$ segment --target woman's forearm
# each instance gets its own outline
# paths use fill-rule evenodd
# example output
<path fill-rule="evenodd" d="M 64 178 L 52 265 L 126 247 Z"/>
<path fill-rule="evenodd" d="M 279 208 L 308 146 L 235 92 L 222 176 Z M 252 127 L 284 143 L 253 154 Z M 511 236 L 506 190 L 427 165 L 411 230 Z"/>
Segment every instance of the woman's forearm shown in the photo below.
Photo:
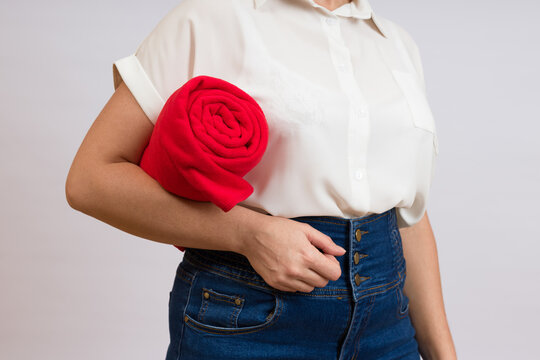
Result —
<path fill-rule="evenodd" d="M 250 236 L 250 230 L 257 226 L 265 215 L 241 206 L 236 206 L 227 213 L 213 203 L 195 201 L 180 197 L 166 191 L 137 165 L 126 161 L 94 166 L 90 172 L 72 170 L 66 182 L 66 196 L 71 207 L 128 233 L 153 241 L 187 247 L 232 251 L 238 252 L 244 240 Z"/>
<path fill-rule="evenodd" d="M 400 229 L 403 242 L 404 255 L 406 260 L 407 274 L 404 287 L 404 293 L 409 299 L 409 310 L 411 321 L 416 331 L 416 337 L 422 357 L 427 360 L 446 360 L 456 359 L 456 353 L 448 324 L 444 307 L 437 251 L 435 238 L 426 212 L 420 222 L 411 227 Z"/>

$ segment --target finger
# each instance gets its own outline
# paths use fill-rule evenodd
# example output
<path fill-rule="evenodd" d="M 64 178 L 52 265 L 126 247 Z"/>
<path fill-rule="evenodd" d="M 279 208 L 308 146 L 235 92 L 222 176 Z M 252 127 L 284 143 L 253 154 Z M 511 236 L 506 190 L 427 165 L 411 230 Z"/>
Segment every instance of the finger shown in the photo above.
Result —
<path fill-rule="evenodd" d="M 290 285 L 296 289 L 295 291 L 297 291 L 309 293 L 313 291 L 315 287 L 305 282 L 300 279 L 291 279 L 289 287 Z"/>
<path fill-rule="evenodd" d="M 335 256 L 328 254 L 324 253 L 323 255 L 327 257 L 330 260 L 335 263 L 339 265 L 339 260 L 337 260 Z"/>
<path fill-rule="evenodd" d="M 302 281 L 302 280 L 290 278 L 287 283 L 288 284 L 282 284 L 271 286 L 274 288 L 281 291 L 292 292 L 302 291 L 303 292 L 308 292 L 312 291 L 313 287 L 313 286 L 310 285 Z"/>
<path fill-rule="evenodd" d="M 275 288 L 281 291 L 294 292 L 295 292 L 298 290 L 294 288 L 293 287 L 280 285 L 279 287 L 274 286 L 274 288 Z"/>
<path fill-rule="evenodd" d="M 318 230 L 309 225 L 306 235 L 310 242 L 316 247 L 320 249 L 325 253 L 337 256 L 341 256 L 345 254 L 346 250 L 342 247 L 338 245 L 333 241 L 331 237 Z"/>
<path fill-rule="evenodd" d="M 329 279 L 325 278 L 315 271 L 310 268 L 307 268 L 303 274 L 303 276 L 298 280 L 300 280 L 311 286 L 315 287 L 324 288 L 328 283 Z"/>
<path fill-rule="evenodd" d="M 334 281 L 338 279 L 341 275 L 341 269 L 339 261 L 332 255 L 315 251 L 312 260 L 309 264 L 309 268 L 317 273 L 324 278 Z"/>

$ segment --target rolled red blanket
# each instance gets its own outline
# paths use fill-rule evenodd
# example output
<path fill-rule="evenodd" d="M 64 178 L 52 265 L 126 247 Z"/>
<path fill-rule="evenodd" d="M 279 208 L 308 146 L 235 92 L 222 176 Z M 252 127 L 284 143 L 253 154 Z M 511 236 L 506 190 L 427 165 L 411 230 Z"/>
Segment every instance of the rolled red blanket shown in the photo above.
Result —
<path fill-rule="evenodd" d="M 261 160 L 268 143 L 268 126 L 263 111 L 255 100 L 248 94 L 237 86 L 222 79 L 204 75 L 191 78 L 168 98 L 157 119 L 148 144 L 143 153 L 139 166 L 169 192 L 192 200 L 213 202 L 225 212 L 250 196 L 255 189 L 242 177 L 248 172 Z M 176 246 L 179 250 L 184 251 L 184 247 Z"/>

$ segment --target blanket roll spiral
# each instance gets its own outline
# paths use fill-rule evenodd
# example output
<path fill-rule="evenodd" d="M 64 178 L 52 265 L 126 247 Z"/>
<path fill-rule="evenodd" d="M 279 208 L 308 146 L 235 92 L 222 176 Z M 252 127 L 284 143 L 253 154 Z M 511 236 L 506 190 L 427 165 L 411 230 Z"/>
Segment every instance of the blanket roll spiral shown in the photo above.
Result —
<path fill-rule="evenodd" d="M 247 93 L 235 85 L 222 79 L 204 75 L 199 75 L 187 81 L 168 98 L 157 119 L 149 141 L 142 155 L 139 166 L 166 190 L 172 193 L 192 200 L 212 202 L 226 212 L 251 195 L 254 189 L 243 177 L 248 172 L 261 160 L 268 143 L 268 126 L 263 111 L 255 100 Z M 179 250 L 184 251 L 184 247 L 176 246 Z"/>

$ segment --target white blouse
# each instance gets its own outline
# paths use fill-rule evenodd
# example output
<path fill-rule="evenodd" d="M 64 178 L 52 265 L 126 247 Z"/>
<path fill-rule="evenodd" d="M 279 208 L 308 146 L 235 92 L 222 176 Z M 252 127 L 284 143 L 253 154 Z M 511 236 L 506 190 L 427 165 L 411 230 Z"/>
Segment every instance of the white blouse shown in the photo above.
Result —
<path fill-rule="evenodd" d="M 379 213 L 397 206 L 398 227 L 410 226 L 419 221 L 424 214 L 438 150 L 435 122 L 426 97 L 421 60 L 416 43 L 406 31 L 394 22 L 374 14 L 368 0 L 355 0 L 331 11 L 311 0 L 183 0 L 167 14 L 138 46 L 135 53 L 113 62 L 114 88 L 123 80 L 149 119 L 154 123 L 167 98 L 186 81 L 197 75 L 209 75 L 231 82 L 250 94 L 262 108 L 269 126 L 268 146 L 261 161 L 244 177 L 254 188 L 254 192 L 238 205 L 265 213 L 287 217 L 311 215 L 327 215 L 351 218 Z"/>

